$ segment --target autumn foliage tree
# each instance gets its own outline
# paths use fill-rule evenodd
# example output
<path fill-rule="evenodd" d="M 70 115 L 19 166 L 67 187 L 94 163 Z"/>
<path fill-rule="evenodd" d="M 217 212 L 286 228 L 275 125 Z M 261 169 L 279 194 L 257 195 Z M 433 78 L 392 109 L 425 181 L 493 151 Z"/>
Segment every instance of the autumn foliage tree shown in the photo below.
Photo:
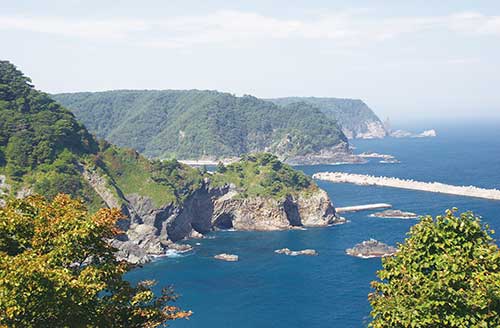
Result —
<path fill-rule="evenodd" d="M 116 260 L 113 254 L 114 250 L 107 241 L 119 232 L 116 227 L 116 221 L 121 218 L 121 213 L 115 209 L 102 209 L 93 215 L 89 215 L 84 204 L 65 195 L 58 195 L 50 202 L 39 196 L 34 196 L 21 200 L 10 200 L 4 208 L 0 208 L 0 327 L 155 327 L 165 325 L 168 320 L 188 317 L 191 312 L 185 312 L 174 306 L 168 305 L 177 298 L 171 289 L 164 289 L 162 295 L 157 298 L 151 289 L 153 282 L 147 281 L 133 286 L 122 277 L 130 268 L 129 264 Z"/>
<path fill-rule="evenodd" d="M 470 212 L 456 216 L 456 210 L 448 211 L 442 216 L 438 216 L 434 219 L 428 215 L 412 228 L 406 241 L 401 245 L 396 256 L 383 259 L 383 270 L 377 272 L 380 280 L 372 283 L 375 290 L 369 297 L 372 307 L 372 327 L 500 327 L 500 252 L 492 237 L 493 231 L 481 223 L 480 219 Z"/>

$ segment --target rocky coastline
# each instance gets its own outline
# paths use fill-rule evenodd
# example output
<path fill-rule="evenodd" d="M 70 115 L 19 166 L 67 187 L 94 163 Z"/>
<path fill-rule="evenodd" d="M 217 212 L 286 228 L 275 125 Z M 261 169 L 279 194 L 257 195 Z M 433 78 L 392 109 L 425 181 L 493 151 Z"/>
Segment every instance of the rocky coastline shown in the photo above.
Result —
<path fill-rule="evenodd" d="M 179 250 L 178 242 L 189 238 L 202 238 L 203 235 L 215 230 L 264 231 L 286 230 L 301 227 L 322 227 L 345 222 L 336 212 L 326 192 L 318 188 L 312 193 L 298 193 L 278 200 L 270 197 L 241 197 L 241 192 L 235 185 L 225 185 L 221 187 L 212 186 L 209 179 L 205 179 L 201 187 L 195 191 L 185 200 L 179 204 L 170 204 L 160 207 L 156 207 L 150 198 L 136 194 L 124 195 L 126 202 L 120 205 L 112 192 L 107 192 L 98 176 L 94 174 L 86 174 L 87 180 L 105 201 L 109 205 L 120 206 L 128 218 L 119 223 L 120 227 L 125 233 L 112 241 L 112 245 L 118 249 L 117 257 L 132 263 L 145 263 L 156 257 L 164 255 L 168 249 Z"/>

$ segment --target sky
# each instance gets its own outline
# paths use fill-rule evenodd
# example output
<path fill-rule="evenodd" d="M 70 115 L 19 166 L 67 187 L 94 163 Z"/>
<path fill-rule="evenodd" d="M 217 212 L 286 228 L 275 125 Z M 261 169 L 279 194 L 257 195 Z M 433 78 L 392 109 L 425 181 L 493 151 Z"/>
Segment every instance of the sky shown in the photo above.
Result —
<path fill-rule="evenodd" d="M 72 0 L 0 0 L 0 56 L 13 63 L 32 79 L 37 88 L 50 93 L 123 89 L 206 89 L 224 91 L 239 95 L 250 94 L 258 97 L 313 96 L 363 99 L 381 118 L 390 117 L 393 122 L 405 122 L 409 120 L 448 120 L 460 118 L 500 118 L 500 1 L 460 0 L 421 1 L 379 0 L 336 1 L 332 0 L 254 0 L 250 1 L 184 0 L 144 0 L 140 1 Z"/>

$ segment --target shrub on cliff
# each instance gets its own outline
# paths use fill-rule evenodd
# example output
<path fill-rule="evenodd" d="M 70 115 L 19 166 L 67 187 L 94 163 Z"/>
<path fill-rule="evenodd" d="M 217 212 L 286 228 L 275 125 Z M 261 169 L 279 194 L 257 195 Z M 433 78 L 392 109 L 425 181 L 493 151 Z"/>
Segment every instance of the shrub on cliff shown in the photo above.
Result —
<path fill-rule="evenodd" d="M 480 219 L 470 212 L 463 213 L 459 216 L 455 216 L 455 211 L 448 210 L 444 216 L 426 217 L 411 229 L 408 239 L 401 245 L 396 256 L 383 259 L 383 269 L 377 273 L 381 280 L 371 283 L 375 291 L 368 296 L 372 306 L 373 321 L 370 327 L 500 327 L 500 253 L 491 236 L 493 232 L 488 227 L 481 224 Z"/>
<path fill-rule="evenodd" d="M 52 202 L 38 196 L 8 202 L 4 208 L 0 208 L 0 327 L 154 327 L 163 325 L 166 321 L 189 316 L 190 312 L 184 312 L 168 304 L 176 298 L 170 289 L 165 289 L 161 297 L 155 297 L 151 289 L 152 282 L 144 282 L 134 287 L 122 278 L 131 266 L 123 262 L 118 262 L 114 257 L 113 248 L 105 241 L 118 233 L 115 223 L 122 216 L 118 210 L 103 209 L 90 216 L 82 203 L 64 195 L 57 195 Z"/>
<path fill-rule="evenodd" d="M 318 188 L 311 179 L 302 172 L 294 169 L 290 166 L 281 162 L 276 156 L 269 153 L 254 153 L 243 156 L 239 162 L 233 163 L 225 166 L 223 171 L 218 167 L 216 173 L 211 176 L 212 181 L 214 185 L 233 184 L 241 189 L 242 193 L 245 197 L 254 196 L 272 197 L 277 199 L 281 199 L 286 196 L 309 191 L 314 191 Z"/>

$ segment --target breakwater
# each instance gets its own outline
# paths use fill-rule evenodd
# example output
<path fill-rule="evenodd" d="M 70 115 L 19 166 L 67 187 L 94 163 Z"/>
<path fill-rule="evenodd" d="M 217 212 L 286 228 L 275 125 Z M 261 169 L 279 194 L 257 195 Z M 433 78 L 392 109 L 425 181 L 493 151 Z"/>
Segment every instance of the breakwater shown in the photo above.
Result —
<path fill-rule="evenodd" d="M 471 186 L 457 186 L 445 184 L 437 182 L 424 182 L 407 179 L 402 179 L 391 177 L 386 177 L 338 172 L 319 172 L 313 175 L 314 180 L 315 179 L 328 181 L 336 183 L 349 183 L 368 186 L 380 186 L 431 192 L 439 193 L 496 200 L 500 200 L 500 190 L 496 189 L 488 189 Z"/>
<path fill-rule="evenodd" d="M 340 207 L 336 208 L 336 212 L 339 213 L 354 212 L 368 210 L 380 209 L 387 208 L 391 208 L 392 206 L 391 204 L 381 203 L 375 203 L 377 204 L 372 204 L 358 205 L 354 206 Z"/>

